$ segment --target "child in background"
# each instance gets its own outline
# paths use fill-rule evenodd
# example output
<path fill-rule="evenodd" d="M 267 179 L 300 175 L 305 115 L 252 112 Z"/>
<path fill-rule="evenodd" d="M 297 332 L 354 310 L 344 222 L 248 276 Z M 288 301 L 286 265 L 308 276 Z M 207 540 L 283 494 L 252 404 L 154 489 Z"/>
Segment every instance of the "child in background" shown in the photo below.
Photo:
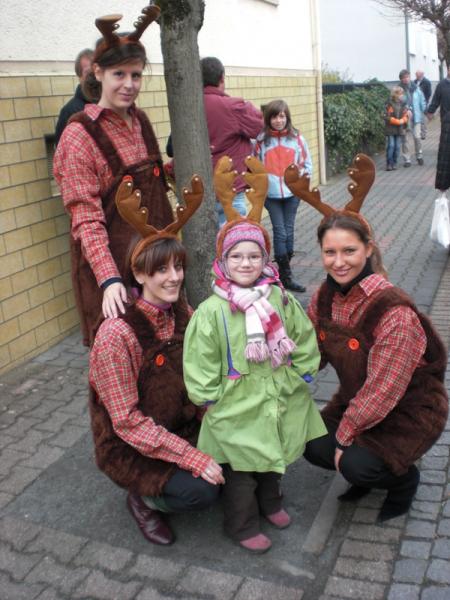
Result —
<path fill-rule="evenodd" d="M 259 210 L 251 197 L 253 208 L 247 218 L 242 218 L 232 206 L 232 192 L 227 207 L 218 180 L 223 175 L 230 175 L 230 190 L 234 179 L 228 157 L 223 157 L 217 165 L 214 178 L 217 197 L 221 200 L 228 221 L 218 234 L 213 272 L 214 278 L 213 295 L 201 304 L 195 312 L 186 330 L 183 357 L 184 380 L 190 400 L 197 405 L 209 407 L 203 419 L 197 447 L 222 465 L 225 482 L 223 493 L 225 532 L 247 550 L 260 553 L 269 549 L 272 541 L 260 532 L 260 513 L 274 526 L 281 529 L 290 525 L 290 516 L 283 508 L 280 481 L 286 467 L 302 455 L 306 442 L 327 433 L 306 383 L 311 381 L 319 368 L 319 355 L 315 336 L 311 323 L 294 297 L 279 287 L 278 271 L 269 260 L 270 244 L 268 233 L 259 223 L 267 187 L 261 192 Z M 257 184 L 253 183 L 250 194 L 254 193 Z M 263 168 L 253 157 L 246 162 L 253 161 Z"/>
<path fill-rule="evenodd" d="M 269 176 L 269 184 L 268 195 L 265 202 L 265 206 L 269 213 L 273 229 L 273 239 L 275 260 L 278 264 L 280 279 L 286 289 L 296 292 L 304 292 L 306 288 L 293 280 L 290 262 L 294 253 L 294 227 L 296 215 L 299 204 L 299 199 L 293 196 L 285 184 L 283 178 L 285 169 L 291 164 L 297 164 L 301 173 L 311 176 L 312 172 L 312 163 L 307 143 L 304 137 L 292 125 L 290 112 L 287 103 L 282 100 L 275 100 L 263 107 L 264 129 L 258 136 L 255 145 L 254 154 L 264 165 Z"/>
<path fill-rule="evenodd" d="M 404 91 L 401 87 L 397 86 L 392 89 L 390 99 L 386 104 L 384 117 L 385 121 L 386 149 L 386 170 L 389 171 L 395 170 L 397 166 L 397 160 L 401 150 L 402 138 L 404 137 L 408 121 L 407 106 L 404 100 Z"/>

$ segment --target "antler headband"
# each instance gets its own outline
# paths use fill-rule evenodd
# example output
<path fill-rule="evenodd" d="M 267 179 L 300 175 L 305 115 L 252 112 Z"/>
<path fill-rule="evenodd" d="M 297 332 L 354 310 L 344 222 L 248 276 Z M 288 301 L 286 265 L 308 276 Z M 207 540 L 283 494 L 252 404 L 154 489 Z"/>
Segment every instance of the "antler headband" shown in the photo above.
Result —
<path fill-rule="evenodd" d="M 148 215 L 148 209 L 140 206 L 141 200 L 141 192 L 137 189 L 133 190 L 133 180 L 131 176 L 125 176 L 120 184 L 116 193 L 115 202 L 119 213 L 121 217 L 140 233 L 143 239 L 138 242 L 131 256 L 131 265 L 134 266 L 137 256 L 149 245 L 158 239 L 165 238 L 175 238 L 177 234 L 199 207 L 202 201 L 204 192 L 203 182 L 198 175 L 192 175 L 191 182 L 192 191 L 186 188 L 183 189 L 183 194 L 185 206 L 177 205 L 176 210 L 176 217 L 174 221 L 161 230 L 156 229 L 155 227 L 147 223 Z"/>
<path fill-rule="evenodd" d="M 140 38 L 148 26 L 160 16 L 160 8 L 154 5 L 150 5 L 142 9 L 142 13 L 134 24 L 135 30 L 126 36 L 120 36 L 115 33 L 119 26 L 118 21 L 122 20 L 122 15 L 118 14 L 107 15 L 96 19 L 95 24 L 103 36 L 103 39 L 97 47 L 94 54 L 93 62 L 97 62 L 101 55 L 108 49 L 113 47 L 131 43 L 140 43 Z"/>
<path fill-rule="evenodd" d="M 261 229 L 263 233 L 268 253 L 270 253 L 270 239 L 265 229 L 260 224 L 265 199 L 267 195 L 268 185 L 268 176 L 264 166 L 257 158 L 249 156 L 245 160 L 248 171 L 242 174 L 245 181 L 249 188 L 245 193 L 252 207 L 246 218 L 239 214 L 232 204 L 237 190 L 233 187 L 235 179 L 238 174 L 233 168 L 233 163 L 231 158 L 227 156 L 222 156 L 215 167 L 213 182 L 216 195 L 223 207 L 227 222 L 220 231 L 217 240 L 217 252 L 220 256 L 222 252 L 223 241 L 228 230 L 238 223 L 244 221 L 250 221 Z"/>
<path fill-rule="evenodd" d="M 336 209 L 322 201 L 318 188 L 309 189 L 309 177 L 306 175 L 300 176 L 297 165 L 290 165 L 286 170 L 284 176 L 285 183 L 295 196 L 301 198 L 326 217 L 336 214 L 347 214 L 356 217 L 364 226 L 371 235 L 371 228 L 369 224 L 359 212 L 364 201 L 375 179 L 375 165 L 371 158 L 364 154 L 357 154 L 353 161 L 351 166 L 347 171 L 353 181 L 349 183 L 348 188 L 352 198 L 345 206 L 343 210 Z"/>

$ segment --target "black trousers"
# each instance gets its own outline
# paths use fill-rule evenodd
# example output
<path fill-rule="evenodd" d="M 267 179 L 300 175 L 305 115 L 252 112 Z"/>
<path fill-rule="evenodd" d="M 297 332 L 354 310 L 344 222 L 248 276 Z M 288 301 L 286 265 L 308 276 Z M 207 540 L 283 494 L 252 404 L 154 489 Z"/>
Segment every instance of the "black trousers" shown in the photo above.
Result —
<path fill-rule="evenodd" d="M 221 486 L 210 484 L 201 477 L 195 478 L 192 473 L 182 469 L 177 469 L 173 475 L 164 486 L 162 495 L 154 499 L 157 504 L 160 497 L 165 507 L 170 512 L 180 513 L 201 510 L 208 507 L 217 500 Z"/>
<path fill-rule="evenodd" d="M 418 485 L 419 475 L 418 469 L 413 464 L 405 475 L 398 476 L 393 473 L 382 459 L 366 448 L 354 444 L 344 450 L 340 460 L 339 469 L 344 478 L 353 485 L 368 488 L 385 489 L 397 496 L 409 493 L 411 489 Z M 334 459 L 336 444 L 334 432 L 308 442 L 305 449 L 304 457 L 309 462 L 320 467 L 331 470 L 335 470 Z"/>
<path fill-rule="evenodd" d="M 270 472 L 265 473 L 234 471 L 229 464 L 222 465 L 225 482 L 223 490 L 224 525 L 225 533 L 232 538 L 239 541 L 255 536 L 260 532 L 259 521 L 260 514 L 269 515 L 274 513 L 281 509 L 281 502 L 282 496 L 280 488 L 281 474 Z"/>

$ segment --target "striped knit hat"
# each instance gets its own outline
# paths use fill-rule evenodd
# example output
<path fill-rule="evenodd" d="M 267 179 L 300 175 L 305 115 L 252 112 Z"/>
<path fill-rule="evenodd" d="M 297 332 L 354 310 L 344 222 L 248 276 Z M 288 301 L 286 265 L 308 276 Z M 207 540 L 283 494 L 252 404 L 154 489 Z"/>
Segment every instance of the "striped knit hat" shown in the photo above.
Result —
<path fill-rule="evenodd" d="M 216 252 L 218 260 L 224 260 L 229 251 L 238 243 L 246 241 L 254 242 L 260 246 L 267 258 L 270 254 L 270 241 L 266 230 L 257 222 L 244 219 L 228 222 L 218 232 L 216 244 Z"/>

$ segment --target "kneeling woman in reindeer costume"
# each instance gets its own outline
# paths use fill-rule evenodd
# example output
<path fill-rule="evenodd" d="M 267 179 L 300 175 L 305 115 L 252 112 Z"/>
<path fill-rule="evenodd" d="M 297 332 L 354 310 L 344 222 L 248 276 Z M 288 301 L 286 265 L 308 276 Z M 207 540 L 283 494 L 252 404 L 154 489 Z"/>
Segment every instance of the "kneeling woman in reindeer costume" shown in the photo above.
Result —
<path fill-rule="evenodd" d="M 269 236 L 259 222 L 267 190 L 268 179 L 263 166 L 256 158 L 247 158 L 246 163 L 252 172 L 244 174 L 244 179 L 253 189 L 247 193 L 253 207 L 247 218 L 243 218 L 232 208 L 234 172 L 229 157 L 223 157 L 216 166 L 214 178 L 216 195 L 222 203 L 228 221 L 219 232 L 216 245 L 216 259 L 213 265 L 214 294 L 199 306 L 192 318 L 186 332 L 183 358 L 185 383 L 191 400 L 196 404 L 209 407 L 202 421 L 198 447 L 223 465 L 225 480 L 223 493 L 226 533 L 246 549 L 253 552 L 264 552 L 271 547 L 271 540 L 260 532 L 260 513 L 276 528 L 286 528 L 291 518 L 283 508 L 280 487 L 281 476 L 289 465 L 301 456 L 307 441 L 324 434 L 326 430 L 310 395 L 307 382 L 317 373 L 320 359 L 313 327 L 295 298 L 282 288 L 276 268 L 269 262 L 270 250 Z"/>
<path fill-rule="evenodd" d="M 116 196 L 117 211 L 130 225 L 138 230 L 143 237 L 132 249 L 125 280 L 130 295 L 138 289 L 140 294 L 121 317 L 104 320 L 96 334 L 90 358 L 90 380 L 91 386 L 90 409 L 97 464 L 114 482 L 128 490 L 127 505 L 146 539 L 157 544 L 171 544 L 175 538 L 162 516 L 162 512 L 182 512 L 204 508 L 217 498 L 219 484 L 223 482 L 222 469 L 212 458 L 196 448 L 195 444 L 200 425 L 198 409 L 188 401 L 182 378 L 182 351 L 183 337 L 191 312 L 181 291 L 186 257 L 185 250 L 175 235 L 201 203 L 203 192 L 202 182 L 197 176 L 192 179 L 192 192 L 184 191 L 186 207 L 178 207 L 176 221 L 160 231 L 147 224 L 147 209 L 140 207 L 141 195 L 139 190 L 133 191 L 132 177 L 126 177 L 119 186 Z"/>
<path fill-rule="evenodd" d="M 316 328 L 323 368 L 328 361 L 335 367 L 341 386 L 322 412 L 329 434 L 307 443 L 305 458 L 315 465 L 339 471 L 352 486 L 340 500 L 355 500 L 375 488 L 388 490 L 377 520 L 384 521 L 408 512 L 420 479 L 418 469 L 414 464 L 438 439 L 446 423 L 448 408 L 448 399 L 443 383 L 447 360 L 444 347 L 428 318 L 419 312 L 410 298 L 387 280 L 370 224 L 358 213 L 363 201 L 374 180 L 375 166 L 369 157 L 359 154 L 348 172 L 354 181 L 348 186 L 353 199 L 339 212 L 321 201 L 318 190 L 309 191 L 309 178 L 298 176 L 298 169 L 293 165 L 286 170 L 285 181 L 295 195 L 309 203 L 325 216 L 318 228 L 318 238 L 327 278 L 312 299 L 308 313 Z"/>

